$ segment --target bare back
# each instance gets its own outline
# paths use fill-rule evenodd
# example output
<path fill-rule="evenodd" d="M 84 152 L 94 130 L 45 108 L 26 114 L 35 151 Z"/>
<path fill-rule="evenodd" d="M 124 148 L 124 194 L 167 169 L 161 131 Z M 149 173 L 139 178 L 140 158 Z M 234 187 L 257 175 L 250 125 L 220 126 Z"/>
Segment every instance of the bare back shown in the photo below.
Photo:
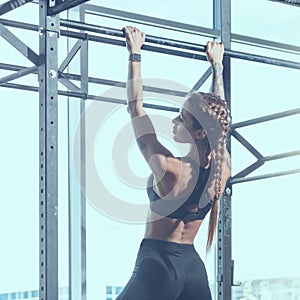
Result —
<path fill-rule="evenodd" d="M 176 219 L 162 216 L 150 210 L 149 211 L 147 217 L 147 223 L 144 237 L 149 238 L 173 242 L 188 244 L 193 244 L 196 235 L 203 221 L 204 220 L 194 220 Z M 177 178 L 177 188 L 175 193 L 184 193 L 188 187 L 192 177 L 191 167 L 190 164 L 180 161 L 172 161 L 175 158 L 172 158 L 170 163 L 174 164 L 174 170 L 181 170 L 181 174 L 185 174 L 181 177 L 178 173 L 168 178 Z M 230 164 L 225 163 L 224 166 L 223 174 L 221 182 L 221 187 L 222 193 L 230 174 Z M 168 182 L 166 176 L 164 181 L 160 182 L 160 187 L 166 194 L 170 188 L 171 189 L 175 181 Z M 160 194 L 160 190 L 156 187 L 156 192 Z M 191 211 L 198 208 L 189 207 Z"/>

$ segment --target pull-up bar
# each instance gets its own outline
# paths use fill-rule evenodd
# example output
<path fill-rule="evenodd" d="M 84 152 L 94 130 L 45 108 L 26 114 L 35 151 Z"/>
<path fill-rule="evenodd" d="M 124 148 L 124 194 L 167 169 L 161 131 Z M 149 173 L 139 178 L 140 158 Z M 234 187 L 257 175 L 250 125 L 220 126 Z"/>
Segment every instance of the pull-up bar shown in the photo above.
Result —
<path fill-rule="evenodd" d="M 175 48 L 184 50 L 200 52 L 205 53 L 205 46 L 193 43 L 166 38 L 159 37 L 148 35 L 146 33 L 146 44 L 143 45 L 142 49 L 152 51 L 175 55 L 197 59 L 204 60 L 206 58 L 202 55 L 199 55 L 188 52 L 181 51 L 180 50 L 181 54 L 176 51 L 176 54 L 173 49 L 168 49 L 171 48 Z M 300 63 L 274 58 L 268 57 L 236 51 L 225 49 L 224 55 L 233 58 L 268 64 L 273 65 L 290 68 L 296 69 L 300 69 Z M 97 33 L 102 35 L 106 35 L 112 37 L 120 38 L 124 37 L 124 32 L 119 29 L 115 29 L 86 23 L 70 20 L 61 19 L 60 24 L 63 27 L 85 31 Z M 124 41 L 112 39 L 110 44 L 119 45 L 125 45 Z M 169 47 L 169 48 L 153 47 L 147 44 L 154 44 L 160 46 L 164 46 Z M 110 40 L 104 39 L 101 41 L 104 43 L 110 43 Z"/>
<path fill-rule="evenodd" d="M 99 26 L 81 22 L 70 20 L 61 19 L 60 24 L 63 27 L 102 34 L 102 36 L 87 34 L 82 32 L 78 32 L 66 30 L 60 30 L 61 36 L 80 39 L 84 40 L 88 39 L 95 42 L 111 44 L 121 46 L 125 46 L 125 42 L 122 38 L 124 37 L 124 33 L 122 30 Z M 149 43 L 142 46 L 144 50 L 162 53 L 172 55 L 201 60 L 206 60 L 205 55 L 199 55 L 198 52 L 205 53 L 205 46 L 193 43 L 179 41 L 177 40 L 146 35 L 146 42 Z M 234 58 L 273 65 L 295 69 L 300 69 L 300 63 L 274 58 L 225 49 L 224 55 Z M 31 24 L 8 20 L 0 19 L 0 22 L 4 25 L 17 28 L 22 28 L 27 30 L 38 31 L 38 26 Z M 104 38 L 103 35 L 109 36 Z M 154 46 L 148 44 L 154 44 Z"/>

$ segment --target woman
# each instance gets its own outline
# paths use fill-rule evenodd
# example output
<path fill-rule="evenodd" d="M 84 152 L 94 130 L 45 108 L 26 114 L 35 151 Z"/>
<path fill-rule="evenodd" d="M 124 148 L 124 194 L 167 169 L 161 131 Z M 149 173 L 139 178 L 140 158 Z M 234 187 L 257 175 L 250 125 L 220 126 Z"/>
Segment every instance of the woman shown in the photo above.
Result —
<path fill-rule="evenodd" d="M 141 58 L 141 47 L 145 40 L 145 35 L 135 27 L 124 28 L 129 56 L 129 67 L 127 87 L 128 99 L 128 108 L 139 149 L 152 170 L 147 189 L 150 202 L 150 206 L 144 239 L 141 244 L 132 277 L 117 299 L 132 300 L 206 300 L 211 298 L 205 266 L 194 248 L 194 239 L 206 214 L 210 211 L 209 230 L 207 245 L 207 251 L 211 247 L 216 226 L 218 211 L 218 203 L 230 174 L 230 162 L 229 155 L 226 150 L 226 138 L 229 122 L 229 115 L 224 96 L 222 73 L 223 68 L 222 63 L 224 50 L 223 45 L 212 42 L 207 43 L 206 52 L 213 69 L 212 94 L 198 93 L 189 94 L 183 105 L 179 116 L 172 120 L 174 140 L 180 143 L 191 143 L 191 149 L 185 157 L 177 158 L 157 140 L 154 128 L 150 119 L 145 112 L 142 105 Z"/>

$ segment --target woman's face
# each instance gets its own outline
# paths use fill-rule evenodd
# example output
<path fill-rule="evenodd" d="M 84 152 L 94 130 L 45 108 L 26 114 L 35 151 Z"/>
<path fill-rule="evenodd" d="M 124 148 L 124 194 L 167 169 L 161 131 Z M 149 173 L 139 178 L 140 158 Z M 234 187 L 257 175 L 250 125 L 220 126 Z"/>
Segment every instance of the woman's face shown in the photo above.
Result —
<path fill-rule="evenodd" d="M 178 116 L 172 120 L 173 125 L 174 123 L 173 130 L 173 137 L 176 142 L 185 143 L 193 143 L 195 140 L 197 131 L 193 127 L 194 123 L 191 115 L 189 112 L 189 105 L 187 101 L 186 101 L 183 106 Z"/>

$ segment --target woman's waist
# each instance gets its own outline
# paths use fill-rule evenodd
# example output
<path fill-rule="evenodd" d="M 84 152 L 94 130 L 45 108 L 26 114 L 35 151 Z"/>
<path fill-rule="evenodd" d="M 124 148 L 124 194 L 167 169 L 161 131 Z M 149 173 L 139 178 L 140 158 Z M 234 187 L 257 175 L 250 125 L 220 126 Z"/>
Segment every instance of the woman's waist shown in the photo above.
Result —
<path fill-rule="evenodd" d="M 168 242 L 173 242 L 183 244 L 193 244 L 196 235 L 202 222 L 203 221 L 199 220 L 188 222 L 178 219 L 174 219 L 157 215 L 156 213 L 151 212 L 149 218 L 148 218 L 144 237 L 150 239 L 160 240 Z"/>
<path fill-rule="evenodd" d="M 147 238 L 145 237 L 142 241 L 140 247 L 141 249 L 154 250 L 167 253 L 178 253 L 182 254 L 187 253 L 195 253 L 196 251 L 193 243 L 182 243 L 173 241 L 169 241 L 152 238 Z"/>

